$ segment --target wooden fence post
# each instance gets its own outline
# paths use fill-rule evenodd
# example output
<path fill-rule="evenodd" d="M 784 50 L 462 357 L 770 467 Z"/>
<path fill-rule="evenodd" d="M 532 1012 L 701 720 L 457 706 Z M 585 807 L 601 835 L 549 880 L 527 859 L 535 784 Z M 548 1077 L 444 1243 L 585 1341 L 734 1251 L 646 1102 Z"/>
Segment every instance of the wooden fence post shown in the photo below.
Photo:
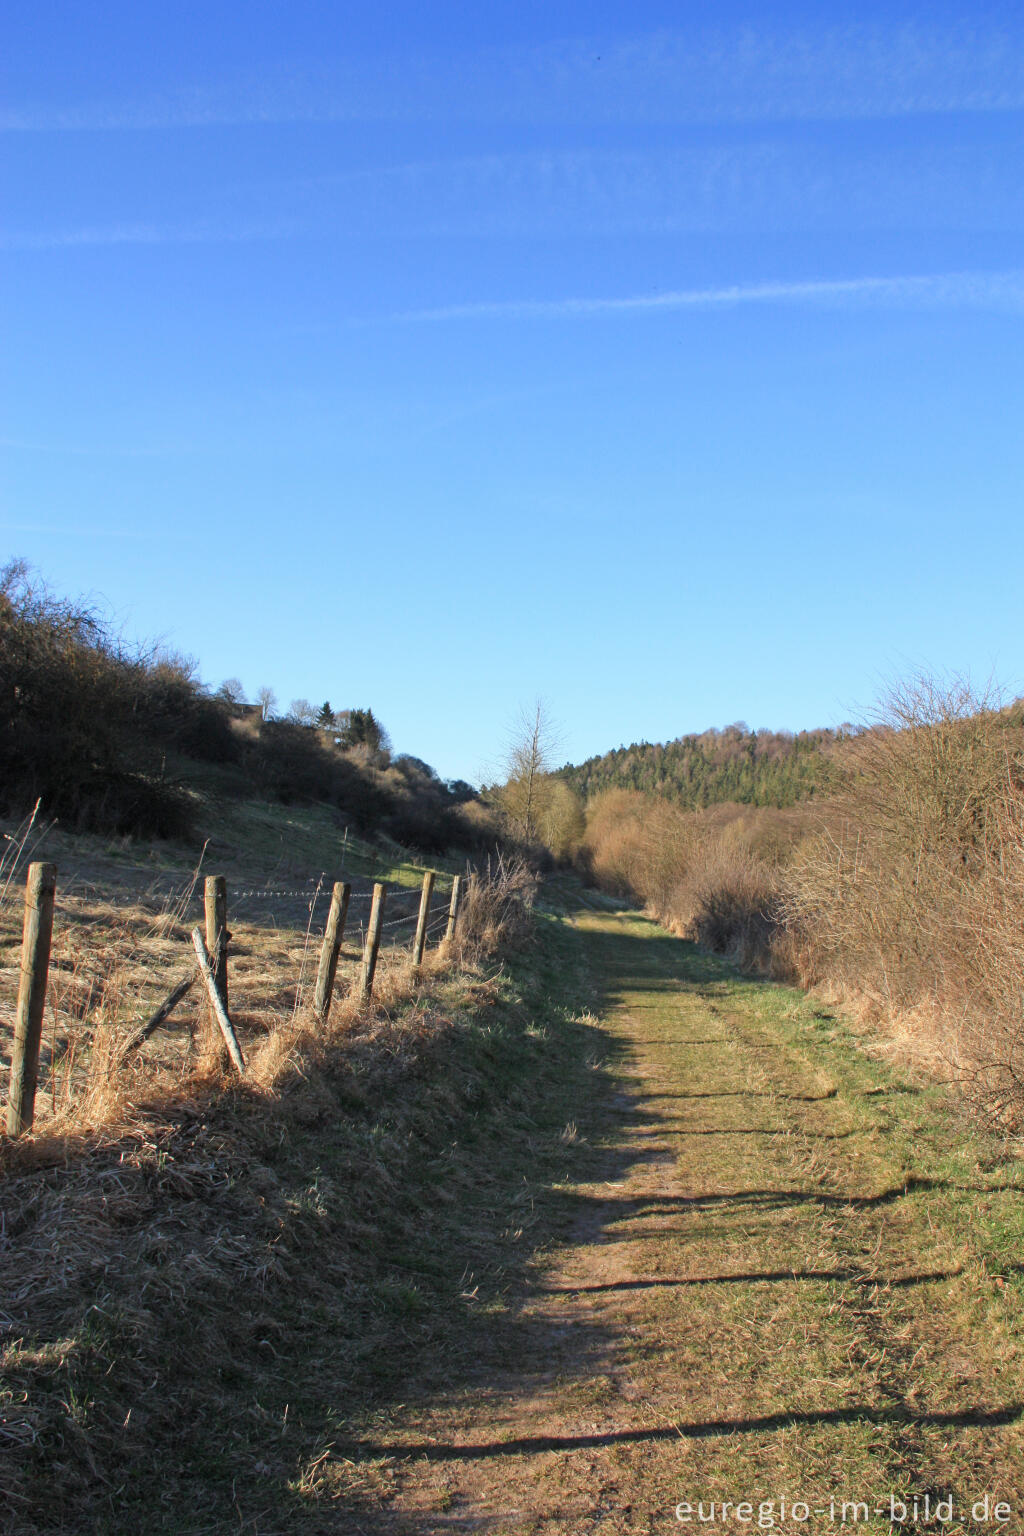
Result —
<path fill-rule="evenodd" d="M 194 972 L 179 982 L 164 1001 L 121 1047 L 120 1054 L 122 1059 L 142 1045 L 168 1018 L 193 985 L 197 977 Z"/>
<path fill-rule="evenodd" d="M 41 1033 L 48 978 L 57 867 L 53 863 L 36 862 L 29 865 L 26 885 L 19 989 L 11 1065 L 7 1121 L 8 1135 L 15 1137 L 30 1129 L 33 1123 Z"/>
<path fill-rule="evenodd" d="M 435 877 L 434 871 L 424 872 L 417 925 L 413 944 L 412 963 L 414 968 L 419 967 L 422 962 L 425 944 L 430 905 Z"/>
<path fill-rule="evenodd" d="M 240 1075 L 245 1072 L 245 1062 L 234 1030 L 222 1000 L 211 960 L 204 943 L 201 929 L 197 925 L 192 933 L 192 940 L 200 970 L 207 988 L 212 1010 L 233 1063 Z"/>
<path fill-rule="evenodd" d="M 447 926 L 445 936 L 445 943 L 450 942 L 454 936 L 460 898 L 462 878 L 456 874 L 453 879 Z"/>
<path fill-rule="evenodd" d="M 326 1023 L 329 1015 L 338 962 L 344 933 L 351 891 L 350 883 L 335 882 L 333 888 L 332 899 L 324 934 L 320 957 L 314 997 L 314 1009 L 322 1023 Z"/>
<path fill-rule="evenodd" d="M 371 996 L 381 936 L 386 890 L 382 883 L 374 883 L 373 896 L 363 955 L 360 988 L 360 999 L 367 999 Z"/>
<path fill-rule="evenodd" d="M 224 876 L 207 876 L 204 883 L 205 935 L 206 948 L 211 961 L 217 988 L 225 1013 L 228 1009 L 227 953 L 228 946 L 226 881 Z"/>

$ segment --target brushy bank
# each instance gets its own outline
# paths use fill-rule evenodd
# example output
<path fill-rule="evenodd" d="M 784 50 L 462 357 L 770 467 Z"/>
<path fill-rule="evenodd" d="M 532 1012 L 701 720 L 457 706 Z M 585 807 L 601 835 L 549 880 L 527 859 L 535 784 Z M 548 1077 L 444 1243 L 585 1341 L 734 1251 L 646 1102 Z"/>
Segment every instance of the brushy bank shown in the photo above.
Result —
<path fill-rule="evenodd" d="M 414 985 L 392 981 L 372 1010 L 341 1010 L 326 1036 L 302 1020 L 275 1034 L 245 1082 L 200 1085 L 174 1103 L 124 1105 L 121 1123 L 74 1146 L 11 1146 L 5 1184 L 6 1227 L 0 1261 L 7 1339 L 2 1358 L 0 1484 L 10 1536 L 47 1530 L 113 1536 L 132 1531 L 192 1533 L 227 1528 L 303 1529 L 323 1499 L 337 1516 L 361 1508 L 366 1473 L 324 1488 L 325 1449 L 399 1392 L 406 1402 L 418 1379 L 457 1380 L 472 1368 L 474 1337 L 500 1314 L 577 1148 L 566 1134 L 565 1100 L 595 1077 L 595 1031 L 575 1014 L 587 986 L 558 927 L 540 918 L 541 934 L 494 966 L 501 906 L 511 915 L 512 894 L 494 887 L 483 929 L 459 932 L 459 968 L 436 968 Z"/>
<path fill-rule="evenodd" d="M 498 827 L 466 784 L 447 784 L 421 759 L 367 748 L 340 749 L 327 732 L 287 719 L 260 719 L 260 710 L 208 690 L 197 677 L 193 660 L 163 651 L 128 646 L 91 605 L 54 595 L 24 562 L 15 561 L 0 570 L 0 812 L 18 815 L 40 799 L 44 816 L 72 830 L 185 840 L 203 830 L 205 800 L 328 804 L 351 826 L 389 835 L 430 853 L 452 848 L 477 852 L 495 846 Z"/>
<path fill-rule="evenodd" d="M 590 803 L 584 852 L 587 868 L 607 888 L 639 897 L 661 921 L 751 970 L 818 988 L 887 1027 L 905 1051 L 952 1078 L 990 1121 L 1015 1129 L 1024 1123 L 1024 717 L 1020 704 L 1002 708 L 964 684 L 940 687 L 925 678 L 893 691 L 875 724 L 836 743 L 829 770 L 834 792 L 827 800 L 777 811 L 725 805 L 689 814 L 662 800 L 615 790 Z"/>

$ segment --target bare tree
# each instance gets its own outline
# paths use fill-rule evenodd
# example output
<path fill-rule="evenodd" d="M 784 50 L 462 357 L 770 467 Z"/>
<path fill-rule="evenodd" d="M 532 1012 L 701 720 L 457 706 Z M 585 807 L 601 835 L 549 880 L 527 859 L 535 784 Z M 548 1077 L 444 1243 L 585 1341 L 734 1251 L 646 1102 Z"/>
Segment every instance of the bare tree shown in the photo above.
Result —
<path fill-rule="evenodd" d="M 308 726 L 316 725 L 318 710 L 307 700 L 303 698 L 293 699 L 289 707 L 287 718 L 292 723 Z"/>
<path fill-rule="evenodd" d="M 245 692 L 241 681 L 235 677 L 231 677 L 224 680 L 217 692 L 218 696 L 235 705 L 241 705 L 245 703 Z"/>
<path fill-rule="evenodd" d="M 262 685 L 257 691 L 256 700 L 261 709 L 261 720 L 266 721 L 272 718 L 277 706 L 277 699 L 273 689 L 266 685 Z"/>
<path fill-rule="evenodd" d="M 545 792 L 554 761 L 553 755 L 559 739 L 555 726 L 543 702 L 538 699 L 531 709 L 522 711 L 510 734 L 509 744 L 504 763 L 506 782 L 499 795 L 504 812 L 517 835 L 525 842 L 532 843 L 538 840 L 541 819 L 547 797 Z"/>

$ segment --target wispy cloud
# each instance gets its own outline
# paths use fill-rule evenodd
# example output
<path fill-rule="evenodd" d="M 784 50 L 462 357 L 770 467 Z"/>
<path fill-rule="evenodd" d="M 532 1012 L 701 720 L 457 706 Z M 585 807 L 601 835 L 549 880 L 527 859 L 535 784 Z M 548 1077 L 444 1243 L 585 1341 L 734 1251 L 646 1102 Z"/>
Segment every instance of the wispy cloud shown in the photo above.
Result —
<path fill-rule="evenodd" d="M 678 232 L 844 230 L 1024 230 L 1024 157 L 1007 153 L 1004 142 L 952 146 L 810 143 L 764 132 L 742 143 L 726 142 L 728 134 L 715 134 L 716 143 L 643 150 L 556 148 L 372 164 L 316 175 L 241 180 L 198 192 L 203 201 L 158 222 L 134 216 L 129 206 L 108 221 L 54 229 L 12 229 L 0 234 L 0 251 L 38 251 L 109 246 L 210 245 L 300 238 L 340 240 L 420 237 L 445 240 L 638 234 L 656 236 Z"/>
<path fill-rule="evenodd" d="M 192 225 L 119 224 L 108 226 L 96 226 L 54 231 L 0 231 L 0 251 L 37 251 L 70 249 L 88 247 L 190 245 L 274 240 L 288 237 L 294 231 L 286 225 L 252 225 L 233 228 L 201 224 Z"/>
<path fill-rule="evenodd" d="M 550 300 L 519 300 L 462 304 L 402 312 L 389 318 L 396 321 L 436 321 L 490 319 L 569 318 L 725 308 L 754 304 L 789 304 L 829 306 L 982 307 L 1024 313 L 1024 269 L 996 273 L 976 272 L 899 276 L 864 276 L 850 279 L 792 282 L 783 281 L 666 291 L 622 297 L 573 297 Z"/>
<path fill-rule="evenodd" d="M 643 150 L 547 149 L 381 165 L 281 182 L 272 190 L 282 204 L 311 223 L 342 216 L 348 233 L 411 233 L 446 238 L 573 232 L 600 234 L 734 230 L 969 228 L 998 230 L 1024 227 L 1024 157 L 1006 153 L 1003 142 L 949 146 L 906 144 L 792 142 L 787 135 L 762 133 L 752 142 L 728 142 L 724 133 L 714 143 Z"/>
<path fill-rule="evenodd" d="M 930 113 L 1020 110 L 1024 105 L 1024 33 L 1011 23 L 993 24 L 985 19 L 945 25 L 938 21 L 783 29 L 766 25 L 640 34 L 624 39 L 598 35 L 520 49 L 491 49 L 432 57 L 373 57 L 290 67 L 258 79 L 234 78 L 128 101 L 10 106 L 0 117 L 0 130 L 15 132 L 148 129 L 272 124 L 288 122 L 460 120 L 534 122 L 692 122 L 864 118 Z"/>
<path fill-rule="evenodd" d="M 567 98 L 580 100 L 612 119 L 732 121 L 865 118 L 944 112 L 1009 110 L 1024 106 L 1024 35 L 1020 28 L 986 21 L 902 23 L 895 16 L 890 22 L 784 28 L 765 24 L 689 31 L 663 30 L 614 43 L 609 49 L 580 42 L 548 49 L 538 59 L 539 73 L 560 81 Z"/>

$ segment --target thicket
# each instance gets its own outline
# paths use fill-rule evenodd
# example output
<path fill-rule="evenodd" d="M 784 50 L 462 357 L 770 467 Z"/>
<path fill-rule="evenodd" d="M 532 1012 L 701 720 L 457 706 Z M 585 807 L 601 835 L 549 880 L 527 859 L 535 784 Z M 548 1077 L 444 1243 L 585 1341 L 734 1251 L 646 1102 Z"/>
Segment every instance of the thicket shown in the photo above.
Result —
<path fill-rule="evenodd" d="M 170 748 L 212 761 L 229 761 L 238 754 L 227 719 L 217 702 L 202 695 L 181 660 L 129 652 L 89 607 L 52 596 L 22 562 L 12 562 L 0 574 L 0 794 L 8 811 L 42 798 L 47 812 L 78 828 L 176 835 L 187 831 L 190 807 L 182 789 L 165 777 L 166 754 Z"/>
<path fill-rule="evenodd" d="M 347 751 L 326 734 L 291 720 L 257 719 L 228 688 L 212 694 L 198 679 L 194 662 L 176 655 L 127 646 L 91 606 L 55 596 L 22 561 L 0 569 L 0 809 L 15 814 L 40 799 L 45 812 L 72 829 L 167 837 L 188 837 L 199 805 L 196 782 L 211 782 L 222 795 L 330 803 L 358 829 L 378 830 L 425 850 L 493 847 L 498 834 L 495 820 L 467 796 L 467 785 L 446 785 L 428 764 L 410 756 L 391 758 L 371 710 L 354 711 L 363 727 L 362 739 Z"/>
<path fill-rule="evenodd" d="M 587 806 L 586 829 L 578 858 L 586 874 L 614 894 L 642 901 L 666 925 L 716 951 L 729 953 L 739 964 L 752 969 L 766 968 L 768 946 L 777 926 L 780 875 L 804 839 L 811 835 L 818 818 L 806 807 L 760 809 L 725 803 L 704 811 L 686 811 L 665 798 L 628 790 L 609 790 Z"/>
<path fill-rule="evenodd" d="M 1024 712 L 1019 703 L 1005 709 L 960 682 L 944 688 L 924 679 L 894 690 L 870 728 L 829 745 L 829 798 L 783 810 L 724 806 L 688 813 L 662 798 L 618 790 L 599 796 L 589 804 L 582 856 L 597 881 L 645 901 L 661 920 L 752 970 L 815 987 L 890 1024 L 913 1050 L 942 1064 L 986 1115 L 1001 1124 L 1024 1125 Z"/>
<path fill-rule="evenodd" d="M 830 748 L 844 733 L 821 730 L 799 732 L 749 730 L 744 723 L 685 736 L 664 744 L 636 743 L 561 769 L 559 775 L 585 799 L 590 799 L 608 790 L 621 789 L 660 795 L 687 810 L 700 809 L 720 802 L 783 808 L 828 792 L 830 784 Z"/>

